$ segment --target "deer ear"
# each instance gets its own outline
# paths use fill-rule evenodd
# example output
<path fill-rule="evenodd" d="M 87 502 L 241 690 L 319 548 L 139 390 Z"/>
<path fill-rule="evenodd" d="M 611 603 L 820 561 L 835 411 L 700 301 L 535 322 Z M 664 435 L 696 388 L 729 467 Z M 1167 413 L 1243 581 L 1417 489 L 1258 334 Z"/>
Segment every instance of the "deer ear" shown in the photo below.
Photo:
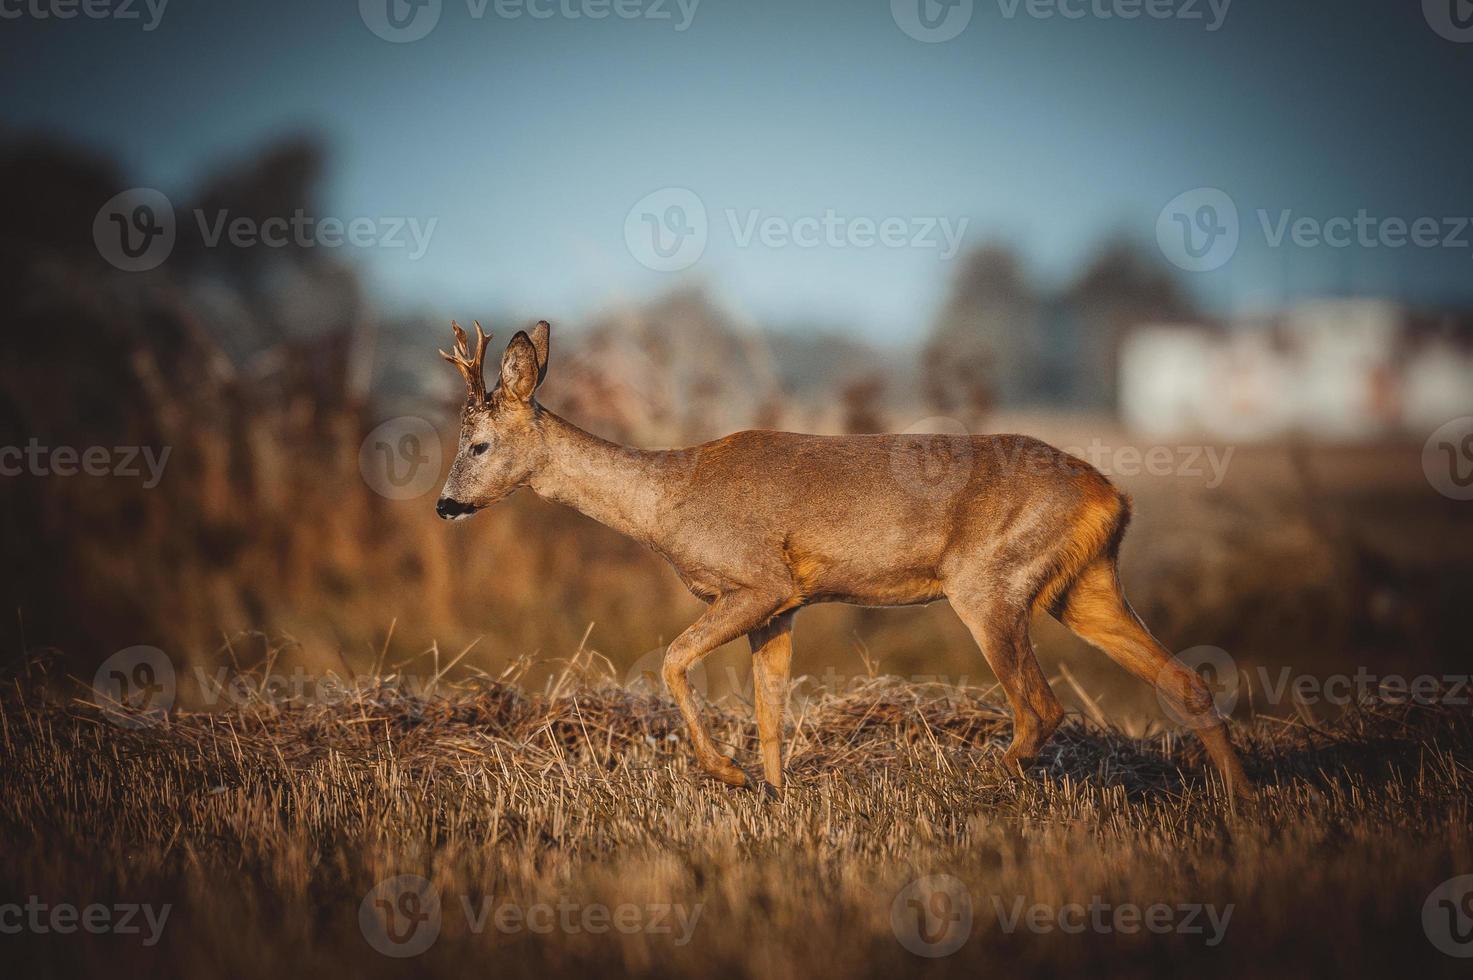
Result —
<path fill-rule="evenodd" d="M 535 349 L 538 368 L 538 380 L 539 384 L 545 379 L 548 365 L 550 346 L 550 324 L 545 320 L 540 320 L 531 331 L 530 339 Z"/>
<path fill-rule="evenodd" d="M 540 380 L 537 352 L 533 342 L 524 331 L 519 331 L 511 340 L 503 355 L 500 371 L 500 386 L 506 394 L 520 402 L 529 402 Z"/>

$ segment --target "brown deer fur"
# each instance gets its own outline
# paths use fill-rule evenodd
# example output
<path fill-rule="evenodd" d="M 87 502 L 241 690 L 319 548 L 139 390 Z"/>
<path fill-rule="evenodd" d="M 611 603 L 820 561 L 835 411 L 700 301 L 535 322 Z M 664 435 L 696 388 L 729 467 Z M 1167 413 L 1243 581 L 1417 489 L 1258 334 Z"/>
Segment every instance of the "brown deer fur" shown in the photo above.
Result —
<path fill-rule="evenodd" d="M 522 487 L 576 509 L 660 553 L 708 609 L 668 647 L 662 673 L 689 729 L 694 754 L 705 772 L 730 786 L 746 785 L 746 774 L 714 746 L 701 721 L 687 676 L 689 669 L 717 647 L 746 634 L 752 647 L 757 720 L 766 782 L 774 793 L 782 787 L 781 732 L 787 698 L 794 613 L 805 604 L 830 601 L 890 607 L 948 599 L 975 639 L 1009 699 L 1016 727 L 1003 762 L 1016 770 L 1034 758 L 1065 714 L 1034 656 L 1028 634 L 1031 615 L 1044 609 L 1159 691 L 1174 716 L 1195 729 L 1229 789 L 1246 796 L 1252 791 L 1201 677 L 1172 657 L 1144 626 L 1122 594 L 1116 557 L 1129 517 L 1129 500 L 1091 465 L 1027 436 L 808 435 L 773 431 L 745 431 L 687 450 L 641 450 L 617 445 L 589 434 L 540 406 L 533 396 L 547 369 L 550 330 L 546 321 L 513 337 L 502 356 L 498 385 L 486 395 L 481 373 L 486 341 L 477 323 L 478 350 L 472 354 L 459 327 L 455 354 L 442 354 L 460 370 L 469 388 L 456 455 L 436 509 L 446 518 L 466 517 Z M 951 460 L 944 485 L 908 477 L 925 467 L 927 450 Z"/>

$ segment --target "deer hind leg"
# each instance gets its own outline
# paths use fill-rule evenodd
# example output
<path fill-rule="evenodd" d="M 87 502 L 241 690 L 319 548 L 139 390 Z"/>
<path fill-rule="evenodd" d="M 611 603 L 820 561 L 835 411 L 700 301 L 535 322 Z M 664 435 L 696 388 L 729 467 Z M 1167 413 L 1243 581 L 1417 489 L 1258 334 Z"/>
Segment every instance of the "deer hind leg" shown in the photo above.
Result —
<path fill-rule="evenodd" d="M 971 633 L 1001 685 L 1012 709 L 1014 720 L 1013 739 L 1002 760 L 1008 769 L 1018 771 L 1034 759 L 1062 720 L 1065 712 L 1043 673 L 1029 640 L 1027 607 L 994 598 L 984 597 L 969 590 L 957 589 L 947 593 L 949 601 Z"/>
<path fill-rule="evenodd" d="M 747 633 L 766 622 L 778 607 L 780 601 L 754 592 L 726 593 L 715 599 L 700 618 L 683 632 L 668 648 L 662 667 L 662 675 L 685 721 L 697 761 L 707 774 L 730 786 L 744 786 L 747 782 L 744 772 L 716 748 L 702 724 L 687 674 L 696 663 L 718 647 Z"/>
<path fill-rule="evenodd" d="M 1194 729 L 1230 791 L 1241 797 L 1252 797 L 1253 789 L 1230 742 L 1225 723 L 1216 711 L 1209 690 L 1199 675 L 1174 658 L 1151 634 L 1127 602 L 1120 585 L 1115 560 L 1103 556 L 1084 569 L 1063 598 L 1060 618 L 1072 631 L 1102 651 L 1139 678 L 1155 686 L 1173 719 Z"/>
<path fill-rule="evenodd" d="M 774 617 L 769 623 L 748 633 L 753 654 L 754 704 L 760 740 L 763 769 L 769 796 L 776 797 L 783 788 L 782 745 L 782 727 L 787 700 L 792 652 L 792 625 L 794 612 L 787 612 Z"/>

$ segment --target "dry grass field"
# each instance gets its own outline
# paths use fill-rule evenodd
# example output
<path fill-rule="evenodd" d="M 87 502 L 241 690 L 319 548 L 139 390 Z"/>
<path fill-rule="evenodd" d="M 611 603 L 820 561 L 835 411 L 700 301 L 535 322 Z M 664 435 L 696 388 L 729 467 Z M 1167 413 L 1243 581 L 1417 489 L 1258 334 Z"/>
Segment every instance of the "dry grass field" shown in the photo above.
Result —
<path fill-rule="evenodd" d="M 330 696 L 284 699 L 269 692 L 262 672 L 237 678 L 230 705 L 156 718 L 91 703 L 92 694 L 40 659 L 9 671 L 0 696 L 0 840 L 6 901 L 36 903 L 40 925 L 0 939 L 14 976 L 268 977 L 417 975 L 746 977 L 1058 975 L 1104 971 L 1113 976 L 1455 976 L 1467 965 L 1436 950 L 1424 925 L 1424 905 L 1439 882 L 1473 870 L 1473 730 L 1467 705 L 1360 704 L 1319 725 L 1258 716 L 1234 731 L 1262 788 L 1261 801 L 1234 810 L 1207 777 L 1195 741 L 1154 726 L 1137 735 L 1071 716 L 1027 780 L 1007 777 L 994 765 L 1011 727 L 993 692 L 870 677 L 839 691 L 806 690 L 791 706 L 790 788 L 778 803 L 700 780 L 690 762 L 678 716 L 666 696 L 618 684 L 588 655 L 563 666 L 544 689 L 528 690 L 521 670 L 449 680 L 401 672 L 347 681 Z M 754 766 L 755 725 L 738 697 L 707 707 L 715 736 Z M 96 931 L 47 917 L 67 902 L 117 926 L 129 904 L 134 932 Z"/>

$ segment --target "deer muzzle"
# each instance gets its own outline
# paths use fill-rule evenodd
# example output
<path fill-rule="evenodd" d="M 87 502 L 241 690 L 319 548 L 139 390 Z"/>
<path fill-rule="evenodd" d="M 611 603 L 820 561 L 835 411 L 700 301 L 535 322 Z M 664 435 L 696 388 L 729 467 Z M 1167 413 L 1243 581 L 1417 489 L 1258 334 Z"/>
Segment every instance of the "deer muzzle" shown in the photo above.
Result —
<path fill-rule="evenodd" d="M 479 509 L 475 505 L 462 502 L 449 497 L 440 497 L 436 504 L 436 512 L 441 519 L 452 520 L 457 520 L 469 517 Z"/>

